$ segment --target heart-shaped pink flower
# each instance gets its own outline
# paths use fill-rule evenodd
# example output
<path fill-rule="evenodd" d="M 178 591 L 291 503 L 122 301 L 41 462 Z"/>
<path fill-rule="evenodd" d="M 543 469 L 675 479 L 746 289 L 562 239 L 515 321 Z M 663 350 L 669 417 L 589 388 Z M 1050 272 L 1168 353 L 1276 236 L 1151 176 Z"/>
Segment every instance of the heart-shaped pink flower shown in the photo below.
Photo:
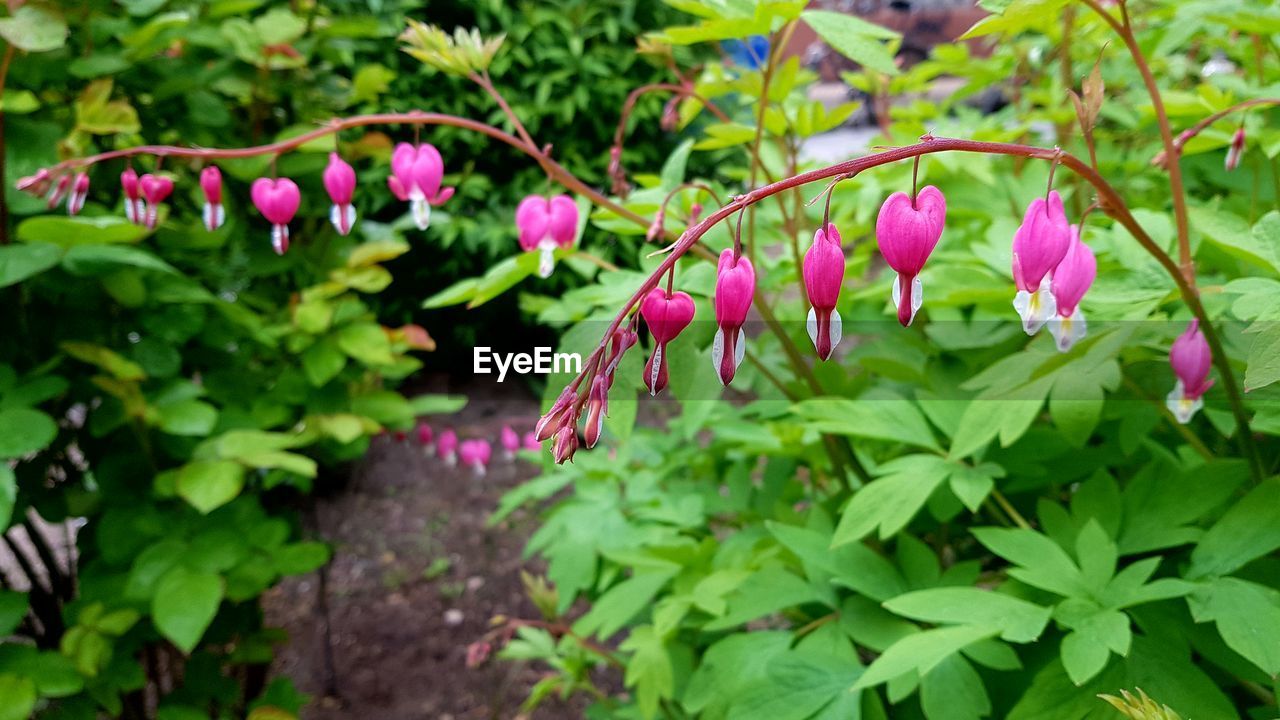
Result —
<path fill-rule="evenodd" d="M 138 188 L 146 203 L 144 223 L 148 228 L 154 228 L 158 219 L 158 207 L 172 192 L 174 185 L 172 179 L 164 176 L 157 176 L 149 173 L 143 175 L 138 181 Z"/>
<path fill-rule="evenodd" d="M 271 179 L 267 178 L 258 178 L 251 186 L 251 197 L 255 205 L 262 214 L 272 225 L 272 246 L 276 253 L 282 255 L 287 251 L 289 243 L 288 223 L 292 220 L 300 204 L 300 192 L 296 184 L 288 178 Z"/>
<path fill-rule="evenodd" d="M 205 198 L 205 203 L 202 209 L 202 219 L 207 230 L 212 231 L 221 226 L 225 220 L 225 213 L 222 203 L 222 174 L 217 166 L 209 166 L 202 170 L 199 181 Z"/>
<path fill-rule="evenodd" d="M 577 205 L 570 196 L 562 194 L 549 199 L 540 195 L 531 195 L 524 198 L 518 206 L 515 215 L 515 222 L 519 235 L 519 244 L 525 252 L 541 252 L 539 271 L 541 277 L 549 277 L 554 267 L 553 251 L 557 248 L 570 248 L 576 236 L 579 219 L 579 213 Z"/>
<path fill-rule="evenodd" d="M 745 334 L 742 328 L 751 306 L 755 290 L 755 273 L 751 261 L 745 256 L 736 256 L 733 248 L 727 248 L 719 255 L 718 272 L 713 301 L 718 328 L 713 340 L 712 357 L 720 381 L 727 386 L 732 380 L 745 355 Z"/>
<path fill-rule="evenodd" d="M 900 323 L 904 326 L 909 326 L 922 304 L 922 285 L 918 276 L 938 242 L 945 228 L 946 204 L 944 195 L 935 186 L 925 186 L 914 198 L 903 192 L 895 192 L 886 199 L 879 212 L 876 224 L 877 243 L 886 262 L 897 274 L 892 295 Z"/>
<path fill-rule="evenodd" d="M 654 340 L 654 350 L 645 367 L 643 379 L 652 396 L 656 395 L 668 386 L 668 370 L 666 346 L 691 323 L 695 313 L 695 306 L 691 297 L 685 292 L 677 291 L 669 295 L 661 288 L 654 288 L 645 297 L 640 306 L 640 312 L 646 323 Z"/>
<path fill-rule="evenodd" d="M 442 158 L 438 150 L 429 143 L 414 145 L 399 143 L 394 150 L 391 163 L 392 173 L 388 178 L 388 186 L 398 199 L 409 201 L 416 225 L 422 230 L 428 229 L 430 218 L 430 208 L 445 203 L 454 193 L 454 188 L 441 188 L 444 171 Z"/>
<path fill-rule="evenodd" d="M 827 360 L 842 337 L 842 321 L 836 307 L 845 271 L 845 259 L 841 244 L 841 237 L 836 225 L 829 223 L 825 227 L 816 231 L 813 242 L 803 260 L 803 277 L 807 295 L 812 306 L 807 323 L 807 328 L 820 360 Z"/>

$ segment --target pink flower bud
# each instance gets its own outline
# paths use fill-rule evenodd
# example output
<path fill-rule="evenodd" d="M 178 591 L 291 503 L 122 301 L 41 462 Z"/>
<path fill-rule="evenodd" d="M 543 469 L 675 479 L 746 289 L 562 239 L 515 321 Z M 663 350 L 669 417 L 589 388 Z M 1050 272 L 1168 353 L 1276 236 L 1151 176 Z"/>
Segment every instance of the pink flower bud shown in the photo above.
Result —
<path fill-rule="evenodd" d="M 52 176 L 48 169 L 42 168 L 32 175 L 19 178 L 16 184 L 16 189 L 23 192 L 36 196 L 44 195 L 48 190 L 52 180 Z"/>
<path fill-rule="evenodd" d="M 323 182 L 333 204 L 330 213 L 331 222 L 341 235 L 347 235 L 353 226 L 356 218 L 356 213 L 351 203 L 356 183 L 355 170 L 336 153 L 330 153 L 328 165 L 323 174 Z"/>
<path fill-rule="evenodd" d="M 1015 233 L 1012 244 L 1012 272 L 1018 289 L 1013 304 L 1022 319 L 1025 333 L 1033 336 L 1045 322 L 1056 314 L 1056 301 L 1049 287 L 1048 276 L 1066 255 L 1072 240 L 1070 225 L 1066 217 L 1062 200 L 1057 191 L 1050 191 L 1047 202 L 1044 198 L 1037 198 L 1028 205 L 1022 224 Z"/>
<path fill-rule="evenodd" d="M 578 207 L 570 196 L 562 194 L 549 199 L 539 195 L 531 195 L 524 198 L 518 206 L 515 215 L 515 222 L 519 235 L 520 246 L 525 252 L 540 251 L 539 277 L 549 277 L 554 267 L 554 249 L 572 247 L 577 231 L 579 220 Z"/>
<path fill-rule="evenodd" d="M 157 176 L 149 173 L 142 175 L 138 182 L 138 187 L 146 203 L 143 223 L 149 228 L 154 228 L 158 220 L 158 210 L 160 205 L 172 192 L 174 186 L 172 178 L 164 176 Z"/>
<path fill-rule="evenodd" d="M 458 449 L 458 439 L 456 433 L 451 429 L 446 429 L 439 437 L 436 444 L 437 457 L 442 460 L 447 464 L 451 466 L 455 464 L 457 460 L 456 453 Z"/>
<path fill-rule="evenodd" d="M 544 441 L 552 437 L 566 421 L 568 412 L 577 400 L 576 390 L 566 387 L 548 411 L 539 420 L 534 431 L 536 439 L 540 442 Z"/>
<path fill-rule="evenodd" d="M 662 288 L 655 287 L 645 297 L 640 306 L 640 312 L 653 337 L 654 349 L 644 369 L 644 382 L 654 397 L 668 386 L 667 345 L 692 322 L 695 312 L 695 306 L 691 297 L 683 291 L 677 291 L 668 296 Z"/>
<path fill-rule="evenodd" d="M 652 242 L 663 236 L 665 229 L 665 212 L 660 209 L 653 221 L 648 228 L 646 232 L 646 241 Z"/>
<path fill-rule="evenodd" d="M 408 201 L 415 223 L 420 230 L 425 230 L 429 227 L 431 207 L 441 205 L 454 195 L 454 188 L 441 188 L 444 173 L 442 157 L 437 149 L 429 143 L 414 146 L 407 143 L 399 143 L 394 149 L 391 163 L 392 173 L 388 180 L 389 188 L 398 199 Z"/>
<path fill-rule="evenodd" d="M 67 200 L 67 210 L 69 214 L 74 216 L 79 213 L 82 209 L 88 193 L 90 180 L 86 172 L 79 172 L 75 177 L 69 194 Z"/>
<path fill-rule="evenodd" d="M 432 448 L 434 444 L 434 434 L 431 426 L 426 423 L 419 423 L 416 427 L 415 433 L 418 444 L 426 450 Z"/>
<path fill-rule="evenodd" d="M 923 293 L 919 275 L 945 229 L 946 204 L 944 195 L 935 186 L 927 186 L 921 189 L 914 200 L 906 193 L 896 192 L 889 196 L 880 209 L 876 223 L 876 237 L 879 248 L 887 263 L 897 274 L 892 292 L 892 298 L 901 326 L 909 326 L 922 305 Z"/>
<path fill-rule="evenodd" d="M 251 197 L 255 205 L 262 214 L 272 225 L 272 247 L 278 255 L 282 255 L 287 251 L 289 244 L 289 233 L 288 224 L 296 213 L 300 204 L 300 192 L 296 184 L 288 178 L 271 179 L 259 177 L 251 186 Z"/>
<path fill-rule="evenodd" d="M 586 416 L 584 422 L 584 435 L 585 445 L 589 450 L 596 445 L 602 431 L 603 419 L 607 412 L 607 384 L 605 375 L 598 375 L 593 379 L 586 406 Z"/>
<path fill-rule="evenodd" d="M 604 373 L 607 377 L 607 386 L 611 387 L 614 374 L 627 350 L 638 343 L 638 334 L 634 329 L 619 327 L 611 336 L 609 353 L 606 360 Z"/>
<path fill-rule="evenodd" d="M 199 181 L 205 198 L 205 202 L 202 209 L 202 217 L 205 228 L 211 232 L 220 227 L 225 221 L 225 212 L 222 202 L 222 174 L 217 166 L 208 166 L 202 170 Z"/>
<path fill-rule="evenodd" d="M 578 442 L 575 424 L 569 423 L 560 428 L 556 433 L 553 445 L 553 456 L 557 464 L 562 464 L 567 461 L 571 461 L 578 447 Z"/>
<path fill-rule="evenodd" d="M 1234 170 L 1239 166 L 1245 146 L 1246 140 L 1245 128 L 1242 126 L 1235 131 L 1232 137 L 1224 162 L 1225 170 L 1229 172 Z"/>
<path fill-rule="evenodd" d="M 47 209 L 53 209 L 58 205 L 69 192 L 71 184 L 73 178 L 71 174 L 67 173 L 60 176 L 54 184 L 47 197 Z"/>
<path fill-rule="evenodd" d="M 491 458 L 491 447 L 488 441 L 481 439 L 474 439 L 461 442 L 458 451 L 458 456 L 461 464 L 465 467 L 470 467 L 476 476 L 483 476 Z"/>
<path fill-rule="evenodd" d="M 121 175 L 121 185 L 124 196 L 125 214 L 127 219 L 134 224 L 142 224 L 145 220 L 145 204 L 140 195 L 138 174 L 129 166 Z"/>
<path fill-rule="evenodd" d="M 1203 396 L 1215 382 L 1208 378 L 1212 363 L 1212 355 L 1208 344 L 1198 326 L 1199 320 L 1194 318 L 1189 324 L 1187 330 L 1174 341 L 1170 350 L 1170 364 L 1178 380 L 1166 399 L 1167 406 L 1180 423 L 1186 424 L 1203 405 Z"/>
<path fill-rule="evenodd" d="M 501 430 L 500 437 L 503 448 L 511 452 L 514 452 L 520 449 L 520 438 L 516 431 L 508 425 L 504 425 Z"/>
<path fill-rule="evenodd" d="M 671 98 L 665 103 L 660 120 L 660 125 L 661 129 L 667 132 L 673 132 L 678 128 L 679 122 L 679 118 L 678 105 L 681 97 L 677 95 Z"/>
<path fill-rule="evenodd" d="M 751 306 L 755 290 L 755 273 L 750 260 L 744 256 L 736 257 L 732 248 L 727 248 L 719 255 L 717 280 L 713 300 L 718 329 L 713 340 L 712 351 L 713 364 L 723 385 L 728 386 L 745 356 L 745 334 L 742 328 Z"/>
<path fill-rule="evenodd" d="M 689 224 L 692 225 L 697 224 L 703 211 L 703 206 L 699 203 L 695 202 L 690 206 Z"/>
<path fill-rule="evenodd" d="M 826 227 L 815 232 L 813 243 L 806 253 L 803 263 L 803 278 L 811 306 L 807 322 L 808 331 L 818 356 L 822 360 L 827 360 L 842 337 L 842 320 L 836 307 L 845 271 L 845 259 L 841 244 L 841 236 L 835 225 L 829 223 Z"/>
<path fill-rule="evenodd" d="M 1067 253 L 1052 273 L 1051 289 L 1056 305 L 1056 313 L 1049 321 L 1049 328 L 1060 352 L 1066 352 L 1080 339 L 1085 336 L 1086 324 L 1083 312 L 1079 308 L 1079 303 L 1091 286 L 1096 276 L 1096 260 L 1092 251 L 1080 238 L 1078 225 L 1071 225 L 1072 241 Z"/>

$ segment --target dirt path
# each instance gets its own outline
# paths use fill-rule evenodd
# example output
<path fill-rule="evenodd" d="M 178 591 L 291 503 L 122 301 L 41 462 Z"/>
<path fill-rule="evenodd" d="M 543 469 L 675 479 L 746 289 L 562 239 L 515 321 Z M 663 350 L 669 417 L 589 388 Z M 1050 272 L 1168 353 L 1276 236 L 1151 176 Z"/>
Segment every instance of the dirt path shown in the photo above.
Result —
<path fill-rule="evenodd" d="M 502 425 L 509 423 L 519 431 L 531 428 L 538 414 L 535 399 L 517 391 L 518 396 L 490 397 L 471 392 L 468 407 L 448 421 L 461 438 L 482 437 L 495 443 L 494 462 L 484 479 L 424 454 L 414 439 L 378 438 L 356 471 L 349 487 L 339 495 L 318 501 L 313 519 L 320 536 L 334 546 L 334 556 L 324 580 L 337 696 L 325 694 L 324 611 L 319 573 L 292 578 L 263 598 L 269 625 L 286 628 L 291 640 L 281 650 L 273 671 L 290 677 L 313 698 L 302 719 L 373 718 L 380 720 L 472 720 L 519 717 L 520 704 L 540 674 L 532 667 L 492 661 L 477 669 L 465 668 L 467 645 L 484 635 L 493 616 L 536 617 L 538 613 L 524 595 L 520 577 L 523 543 L 534 529 L 533 518 L 518 513 L 500 527 L 486 528 L 486 520 L 503 492 L 536 473 L 530 463 L 504 461 L 496 444 Z M 552 700 L 534 718 L 577 718 L 578 711 Z"/>

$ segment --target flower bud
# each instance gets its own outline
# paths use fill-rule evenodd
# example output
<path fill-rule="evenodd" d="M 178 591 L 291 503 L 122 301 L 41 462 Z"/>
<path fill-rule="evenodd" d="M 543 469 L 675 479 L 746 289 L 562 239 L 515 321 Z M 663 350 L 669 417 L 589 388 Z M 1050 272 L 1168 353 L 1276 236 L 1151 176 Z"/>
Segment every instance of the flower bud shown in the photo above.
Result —
<path fill-rule="evenodd" d="M 556 433 L 553 445 L 553 456 L 557 464 L 562 464 L 567 461 L 571 461 L 578 447 L 576 428 L 572 422 L 560 428 Z"/>
<path fill-rule="evenodd" d="M 322 176 L 324 186 L 332 202 L 330 217 L 331 222 L 337 231 L 344 236 L 350 233 L 356 218 L 356 212 L 351 204 L 356 184 L 356 176 L 353 168 L 335 152 L 330 154 L 329 162 Z"/>
<path fill-rule="evenodd" d="M 826 361 L 842 338 L 842 320 L 836 307 L 845 271 L 845 260 L 839 232 L 835 225 L 828 223 L 825 228 L 816 231 L 813 242 L 803 259 L 803 279 L 811 306 L 808 317 L 807 328 L 819 358 Z"/>
<path fill-rule="evenodd" d="M 751 261 L 744 256 L 736 258 L 733 248 L 727 248 L 719 255 L 717 279 L 713 301 L 718 328 L 713 340 L 712 351 L 713 363 L 722 384 L 728 386 L 745 356 L 745 334 L 742 328 L 752 303 L 755 290 L 755 274 Z"/>
<path fill-rule="evenodd" d="M 588 396 L 584 426 L 584 435 L 585 445 L 589 450 L 596 445 L 602 431 L 603 419 L 607 412 L 607 382 L 604 375 L 597 375 L 593 380 Z"/>
<path fill-rule="evenodd" d="M 1170 351 L 1170 363 L 1178 380 L 1166 399 L 1166 405 L 1180 423 L 1186 424 L 1203 405 L 1203 396 L 1215 382 L 1208 378 L 1212 363 L 1211 350 L 1198 325 L 1199 319 L 1192 319 L 1184 333 L 1173 342 Z"/>
<path fill-rule="evenodd" d="M 225 222 L 225 212 L 222 202 L 222 177 L 219 168 L 215 166 L 210 166 L 203 169 L 200 176 L 200 184 L 205 198 L 205 202 L 202 209 L 202 217 L 205 228 L 211 232 L 220 227 Z"/>
<path fill-rule="evenodd" d="M 1229 172 L 1234 170 L 1239 166 L 1245 146 L 1246 140 L 1245 128 L 1242 126 L 1235 131 L 1232 137 L 1224 162 L 1225 170 Z"/>
<path fill-rule="evenodd" d="M 75 175 L 72 187 L 67 199 L 67 210 L 70 215 L 77 215 L 81 210 L 87 197 L 89 186 L 89 178 L 86 172 L 81 172 Z"/>
<path fill-rule="evenodd" d="M 566 413 L 577 399 L 576 391 L 571 387 L 566 387 L 548 411 L 539 420 L 535 427 L 534 435 L 538 442 L 544 441 L 556 434 L 566 421 Z"/>

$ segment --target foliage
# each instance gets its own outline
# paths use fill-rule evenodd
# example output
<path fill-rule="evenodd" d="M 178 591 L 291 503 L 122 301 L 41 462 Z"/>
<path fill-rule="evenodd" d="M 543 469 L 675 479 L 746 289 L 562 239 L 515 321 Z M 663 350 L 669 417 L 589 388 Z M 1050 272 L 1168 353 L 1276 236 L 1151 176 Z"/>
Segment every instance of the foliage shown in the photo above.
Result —
<path fill-rule="evenodd" d="M 284 681 L 264 683 L 278 632 L 264 626 L 257 598 L 283 576 L 309 572 L 327 562 L 329 549 L 302 532 L 295 509 L 317 482 L 337 482 L 343 464 L 362 455 L 371 436 L 385 428 L 406 428 L 418 414 L 456 409 L 454 399 L 426 396 L 410 401 L 392 388 L 423 363 L 411 353 L 434 347 L 423 327 L 379 323 L 376 298 L 394 279 L 385 264 L 411 250 L 395 225 L 365 220 L 360 238 L 337 237 L 318 202 L 305 206 L 289 256 L 273 255 L 262 218 L 246 211 L 247 183 L 267 169 L 265 159 L 225 164 L 229 223 L 212 233 L 201 227 L 194 163 L 172 160 L 162 168 L 183 181 L 155 232 L 127 222 L 116 207 L 118 161 L 99 166 L 89 203 L 79 217 L 46 214 L 42 203 L 10 192 L 7 205 L 17 219 L 0 246 L 0 288 L 6 309 L 0 322 L 0 514 L 4 553 L 15 558 L 0 597 L 0 673 L 0 717 L 206 717 L 293 717 L 303 699 Z M 286 125 L 350 107 L 355 89 L 335 72 L 359 46 L 386 43 L 398 30 L 369 15 L 296 15 L 281 6 L 240 17 L 262 3 L 96 3 L 66 17 L 71 33 L 50 33 L 13 60 L 4 98 L 9 181 L 66 153 L 79 154 L 147 139 L 233 144 L 297 132 Z M 280 159 L 279 172 L 298 177 L 316 198 L 325 154 L 310 152 Z M 64 20 L 52 5 L 26 5 L 0 25 L 1 36 L 33 13 Z M 376 137 L 351 138 L 352 157 L 385 155 Z M 360 196 L 362 210 L 373 210 L 375 193 Z"/>
<path fill-rule="evenodd" d="M 1246 379 L 1245 428 L 1236 427 L 1222 378 L 1191 425 L 1178 425 L 1163 405 L 1173 379 L 1166 352 L 1190 317 L 1169 274 L 1102 210 L 1081 219 L 1093 196 L 1090 186 L 1059 167 L 1054 183 L 1099 259 L 1099 279 L 1084 301 L 1090 335 L 1065 354 L 1011 322 L 1010 240 L 1026 202 L 1045 192 L 1051 164 L 1018 158 L 938 153 L 920 160 L 920 178 L 946 192 L 949 215 L 943 241 L 924 272 L 925 310 L 909 330 L 891 321 L 890 283 L 871 238 L 878 204 L 891 192 L 911 187 L 911 163 L 875 168 L 835 186 L 830 212 L 850 248 L 841 304 L 847 344 L 831 363 L 813 363 L 795 350 L 808 347 L 797 261 L 822 216 L 813 185 L 753 205 L 741 232 L 760 279 L 757 297 L 780 322 L 749 322 L 749 358 L 728 392 L 717 388 L 711 362 L 713 268 L 692 253 L 679 262 L 674 284 L 695 297 L 699 320 L 668 347 L 673 401 L 638 403 L 643 350 L 625 356 L 611 391 L 605 444 L 509 493 L 496 517 L 530 503 L 545 508 L 544 523 L 527 548 L 546 559 L 562 626 L 521 630 L 506 656 L 547 661 L 554 671 L 531 701 L 593 685 L 595 667 L 620 661 L 626 692 L 597 699 L 591 718 L 931 718 L 1273 717 L 1280 666 L 1280 481 L 1270 473 L 1280 452 L 1275 363 L 1277 197 L 1271 183 L 1280 146 L 1274 111 L 1263 107 L 1216 122 L 1187 142 L 1183 156 L 1191 244 L 1201 299 L 1223 338 L 1232 369 Z M 1054 145 L 1088 159 L 1093 142 L 1098 167 L 1164 252 L 1179 251 L 1168 172 L 1150 162 L 1163 148 L 1153 101 L 1128 50 L 1095 11 L 1062 2 L 983 2 L 994 13 L 971 34 L 997 36 L 989 58 L 964 43 L 937 47 L 929 60 L 891 77 L 877 73 L 896 39 L 848 22 L 818 28 L 826 39 L 870 68 L 849 78 L 868 92 L 917 98 L 892 108 L 890 145 L 907 145 L 921 135 Z M 810 167 L 797 161 L 798 140 L 838 124 L 853 108 L 826 109 L 803 96 L 811 73 L 775 54 L 759 72 L 710 63 L 695 88 L 728 111 L 732 121 L 693 128 L 659 173 L 641 174 L 624 207 L 651 218 L 672 190 L 665 229 L 682 232 L 696 192 L 682 181 L 704 182 L 725 197 Z M 1277 16 L 1265 3 L 1147 2 L 1126 7 L 1176 132 L 1241 101 L 1273 95 L 1280 67 L 1272 48 Z M 610 321 L 658 261 L 642 246 L 619 272 L 600 272 L 595 285 L 540 302 L 540 320 L 564 330 L 560 350 L 590 354 Z M 805 4 L 683 1 L 670 3 L 695 17 L 658 35 L 664 42 L 699 43 L 762 33 L 782 38 Z M 646 226 L 598 208 L 588 232 L 642 235 Z M 1005 86 L 1008 107 L 983 117 L 964 101 L 994 83 Z M 1240 171 L 1224 172 L 1222 154 L 1241 122 L 1250 140 Z M 970 82 L 946 101 L 916 96 L 942 74 Z M 688 156 L 732 150 L 707 174 L 688 173 Z M 729 244 L 733 225 L 701 238 L 712 257 Z M 1260 448 L 1262 473 L 1252 472 L 1242 431 Z M 1233 63 L 1234 71 L 1200 74 L 1214 56 Z M 545 398 L 548 407 L 571 377 L 552 377 Z M 1082 132 L 1068 90 L 1076 90 L 1089 141 Z M 659 420 L 661 430 L 635 423 L 638 411 Z M 1098 699 L 1135 687 L 1146 694 Z"/>

